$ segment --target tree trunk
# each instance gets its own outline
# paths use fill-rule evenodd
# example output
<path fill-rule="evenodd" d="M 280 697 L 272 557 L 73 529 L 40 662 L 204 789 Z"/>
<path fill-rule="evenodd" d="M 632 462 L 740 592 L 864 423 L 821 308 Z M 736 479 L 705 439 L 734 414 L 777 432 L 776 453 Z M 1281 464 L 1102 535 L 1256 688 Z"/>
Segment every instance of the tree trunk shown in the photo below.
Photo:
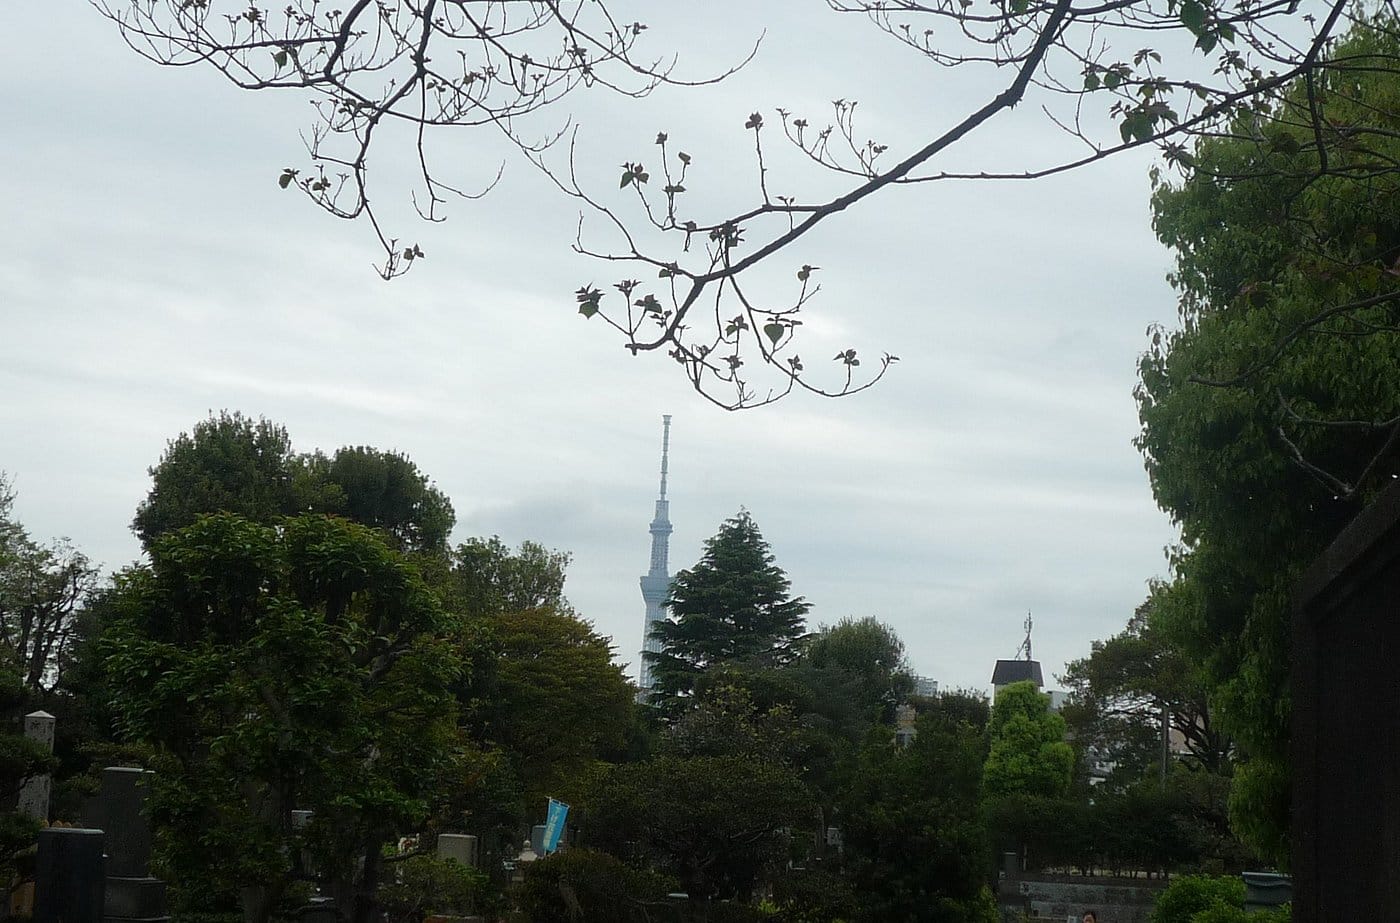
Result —
<path fill-rule="evenodd" d="M 350 923 L 373 923 L 376 918 L 378 885 L 383 864 L 382 857 L 383 841 L 371 841 L 366 850 L 355 893 Z"/>

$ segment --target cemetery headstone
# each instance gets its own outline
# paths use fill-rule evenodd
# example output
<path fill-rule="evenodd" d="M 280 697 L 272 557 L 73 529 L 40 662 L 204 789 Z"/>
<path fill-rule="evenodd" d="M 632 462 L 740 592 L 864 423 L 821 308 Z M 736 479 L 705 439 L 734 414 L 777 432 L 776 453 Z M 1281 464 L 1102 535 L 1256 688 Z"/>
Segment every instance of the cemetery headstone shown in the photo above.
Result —
<path fill-rule="evenodd" d="M 478 840 L 476 836 L 461 834 L 444 834 L 439 835 L 437 841 L 437 858 L 441 860 L 453 859 L 467 866 L 476 866 L 478 862 Z"/>
<path fill-rule="evenodd" d="M 47 828 L 39 831 L 38 842 L 33 923 L 102 923 L 105 899 L 104 834 L 102 830 L 79 828 Z"/>
<path fill-rule="evenodd" d="M 103 772 L 99 793 L 88 804 L 88 821 L 106 832 L 107 865 L 106 898 L 103 920 L 107 923 L 168 921 L 165 883 L 151 876 L 149 870 L 152 845 L 152 833 L 145 811 L 147 784 L 154 773 L 131 767 L 107 767 Z"/>
<path fill-rule="evenodd" d="M 301 849 L 298 854 L 298 870 L 300 874 L 310 878 L 316 878 L 315 865 L 313 855 L 309 849 Z M 306 829 L 313 819 L 314 812 L 309 810 L 292 810 L 290 819 L 293 833 L 298 833 Z"/>
<path fill-rule="evenodd" d="M 42 822 L 47 822 L 52 778 L 47 774 L 26 779 L 20 791 L 17 806 L 18 813 Z M 53 749 L 55 726 L 55 716 L 43 711 L 36 711 L 24 716 L 24 736 L 42 745 L 46 751 L 51 753 Z"/>

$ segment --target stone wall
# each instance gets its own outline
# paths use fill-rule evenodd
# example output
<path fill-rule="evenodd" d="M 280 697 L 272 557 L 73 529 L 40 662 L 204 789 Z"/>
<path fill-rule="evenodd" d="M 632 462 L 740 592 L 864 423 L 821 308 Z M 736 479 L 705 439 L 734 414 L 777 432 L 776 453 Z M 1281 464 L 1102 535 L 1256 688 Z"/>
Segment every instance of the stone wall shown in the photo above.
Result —
<path fill-rule="evenodd" d="M 1167 882 L 1157 879 L 1134 879 L 1078 876 L 1022 874 L 1015 877 L 1003 878 L 999 886 L 998 901 L 1003 921 L 1013 923 L 1027 915 L 1034 920 L 1050 920 L 1061 923 L 1071 920 L 1078 923 L 1085 909 L 1097 910 L 1099 923 L 1146 923 L 1157 895 Z"/>

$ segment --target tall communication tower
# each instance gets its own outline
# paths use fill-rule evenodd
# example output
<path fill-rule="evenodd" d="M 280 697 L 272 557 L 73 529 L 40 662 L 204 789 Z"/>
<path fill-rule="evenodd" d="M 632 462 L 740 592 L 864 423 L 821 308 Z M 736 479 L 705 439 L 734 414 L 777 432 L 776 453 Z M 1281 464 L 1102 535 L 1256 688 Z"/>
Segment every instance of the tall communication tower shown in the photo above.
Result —
<path fill-rule="evenodd" d="M 655 505 L 655 513 L 649 529 L 651 536 L 650 566 L 648 573 L 640 578 L 641 592 L 646 605 L 643 635 L 643 652 L 659 653 L 660 645 L 651 635 L 652 625 L 664 618 L 663 605 L 669 591 L 671 580 L 668 569 L 669 536 L 672 532 L 667 495 L 668 458 L 671 415 L 665 414 L 663 418 L 663 439 L 661 460 L 659 496 Z M 651 666 L 643 654 L 641 665 L 639 686 L 644 696 L 652 687 Z"/>

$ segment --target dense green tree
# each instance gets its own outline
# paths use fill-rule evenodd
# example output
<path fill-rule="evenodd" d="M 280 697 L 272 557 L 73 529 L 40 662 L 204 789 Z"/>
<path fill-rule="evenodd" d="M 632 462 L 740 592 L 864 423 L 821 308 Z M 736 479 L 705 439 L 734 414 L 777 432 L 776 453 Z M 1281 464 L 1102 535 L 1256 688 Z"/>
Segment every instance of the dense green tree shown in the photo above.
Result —
<path fill-rule="evenodd" d="M 446 552 L 448 536 L 455 523 L 455 515 L 450 500 L 403 454 L 378 450 L 367 446 L 339 448 L 324 467 L 312 464 L 313 470 L 323 471 L 324 481 L 339 490 L 332 510 L 354 521 L 380 530 L 389 537 L 392 545 L 402 551 L 433 553 Z"/>
<path fill-rule="evenodd" d="M 563 592 L 570 556 L 567 552 L 555 551 L 527 539 L 514 551 L 497 536 L 486 538 L 470 538 L 451 551 L 450 573 L 445 589 L 449 603 L 457 610 L 471 616 L 481 616 L 538 609 L 547 609 L 565 613 L 573 611 Z"/>
<path fill-rule="evenodd" d="M 445 570 L 433 568 L 446 608 L 460 615 L 456 638 L 457 653 L 470 668 L 456 690 L 465 729 L 490 760 L 489 786 L 468 791 L 459 806 L 459 823 L 468 825 L 493 848 L 518 847 L 518 828 L 540 820 L 546 796 L 571 797 L 594 760 L 618 756 L 632 749 L 640 729 L 634 689 L 613 659 L 612 643 L 573 611 L 563 593 L 569 555 L 526 540 L 514 551 L 498 538 L 472 538 L 448 552 Z"/>
<path fill-rule="evenodd" d="M 718 533 L 706 541 L 702 558 L 693 568 L 679 572 L 673 579 L 666 603 L 667 618 L 654 624 L 651 635 L 661 643 L 661 652 L 643 654 L 652 664 L 655 697 L 662 702 L 691 694 L 699 676 L 717 665 L 731 663 L 766 667 L 787 665 L 797 656 L 804 635 L 805 615 L 810 607 L 802 597 L 790 597 L 790 584 L 750 514 L 743 510 L 723 523 Z"/>
<path fill-rule="evenodd" d="M 983 765 L 987 752 L 985 700 L 950 692 L 927 702 L 915 725 L 916 735 L 907 747 L 897 746 L 890 728 L 872 730 L 860 752 L 857 768 L 843 793 L 837 819 L 843 832 L 846 872 L 860 897 L 859 921 L 899 920 L 935 923 L 996 920 L 995 906 L 987 886 L 991 861 L 979 803 Z"/>
<path fill-rule="evenodd" d="M 482 669 L 489 677 L 463 704 L 475 714 L 478 737 L 504 749 L 515 767 L 527 806 L 542 807 L 547 796 L 562 794 L 596 759 L 623 748 L 633 717 L 635 690 L 613 658 L 612 644 L 585 621 L 571 614 L 545 608 L 500 614 L 492 620 L 487 650 L 493 661 Z"/>
<path fill-rule="evenodd" d="M 261 418 L 256 421 L 237 412 L 223 411 L 195 424 L 190 433 L 183 433 L 169 442 L 159 462 L 149 470 L 153 483 L 148 495 L 140 504 L 131 528 L 148 550 L 162 534 L 192 524 L 199 515 L 218 512 L 233 513 L 255 522 L 269 523 L 281 517 L 314 510 L 325 510 L 331 503 L 313 465 L 294 453 L 286 428 Z"/>
<path fill-rule="evenodd" d="M 988 799 L 1021 794 L 1053 798 L 1062 797 L 1068 793 L 1073 767 L 1073 751 L 1065 741 L 1066 727 L 1062 717 L 1049 710 L 1049 699 L 1032 683 L 1028 681 L 1008 685 L 999 691 L 992 709 L 988 727 L 990 743 L 983 778 L 984 792 Z"/>
<path fill-rule="evenodd" d="M 1141 448 L 1158 502 L 1181 527 L 1182 545 L 1156 621 L 1190 660 L 1206 667 L 1219 726 L 1233 737 L 1244 760 L 1236 773 L 1232 808 L 1238 831 L 1275 860 L 1286 859 L 1289 620 L 1291 588 L 1308 564 L 1400 466 L 1400 340 L 1394 272 L 1400 247 L 1400 173 L 1382 167 L 1400 156 L 1400 87 L 1385 67 L 1400 50 L 1390 17 L 1362 23 L 1330 51 L 1331 67 L 1310 83 L 1294 85 L 1270 110 L 1237 119 L 1229 136 L 1202 143 L 1192 154 L 1184 180 L 1160 186 L 1152 198 L 1157 234 L 1175 253 L 1182 328 L 1156 334 L 1140 365 Z"/>
<path fill-rule="evenodd" d="M 779 762 L 795 767 L 802 761 L 803 749 L 802 728 L 790 706 L 780 705 L 765 708 L 756 704 L 746 688 L 739 686 L 716 686 L 711 688 L 662 733 L 657 745 L 659 754 L 686 757 L 713 757 L 730 756 Z"/>
<path fill-rule="evenodd" d="M 450 687 L 461 667 L 447 639 L 452 625 L 414 569 L 369 528 L 311 514 L 286 520 L 277 529 L 220 513 L 159 537 L 150 548 L 150 563 L 121 573 L 112 603 L 114 617 L 102 639 L 123 737 L 150 749 L 158 776 L 152 795 L 152 816 L 160 834 L 162 860 L 180 882 L 210 891 L 237 890 L 248 923 L 263 923 L 293 877 L 293 858 L 311 849 L 337 897 L 358 922 L 370 919 L 383 846 L 425 821 L 441 791 L 463 772 Z M 313 810 L 313 823 L 299 834 L 290 826 L 292 809 Z"/>
<path fill-rule="evenodd" d="M 160 461 L 150 469 L 152 488 L 139 507 L 132 527 L 147 548 L 163 533 L 191 524 L 200 515 L 226 511 L 263 524 L 303 512 L 334 513 L 381 531 L 393 548 L 408 552 L 443 553 L 456 518 L 450 502 L 405 455 L 361 446 L 340 448 L 331 458 L 320 453 L 296 454 L 286 429 L 265 419 L 254 420 L 236 412 L 225 411 L 197 423 L 191 431 L 171 440 Z"/>
<path fill-rule="evenodd" d="M 859 619 L 847 618 L 831 626 L 823 626 L 810 637 L 793 667 L 795 675 L 811 689 L 814 699 L 813 709 L 854 740 L 860 740 L 873 724 L 892 721 L 895 707 L 914 691 L 914 679 L 905 658 L 903 643 L 893 629 L 872 617 Z"/>
<path fill-rule="evenodd" d="M 634 869 L 609 854 L 588 849 L 572 848 L 551 855 L 533 863 L 526 869 L 523 883 L 516 893 L 519 906 L 530 923 L 574 923 L 580 919 L 601 921 L 605 923 L 652 923 L 669 894 L 678 886 L 675 880 L 653 872 Z"/>
<path fill-rule="evenodd" d="M 1060 716 L 1049 709 L 1049 698 L 1029 681 L 1010 684 L 998 692 L 988 724 L 989 748 L 984 767 L 982 792 L 987 826 L 995 846 L 1002 851 L 1019 850 L 1030 867 L 1042 865 L 1046 857 L 1037 851 L 1047 831 L 1061 827 L 1059 820 L 1070 808 L 1069 795 L 1074 765 L 1074 753 L 1066 739 L 1066 724 Z"/>
<path fill-rule="evenodd" d="M 1090 655 L 1067 664 L 1063 681 L 1072 698 L 1062 713 L 1080 749 L 1092 747 L 1102 757 L 1116 762 L 1127 773 L 1121 781 L 1129 784 L 1138 780 L 1149 767 L 1161 764 L 1161 721 L 1164 714 L 1186 749 L 1185 759 L 1194 767 L 1217 773 L 1227 769 L 1231 743 L 1214 724 L 1208 700 L 1208 680 L 1203 668 L 1170 641 L 1162 627 L 1153 624 L 1151 614 L 1159 594 L 1165 594 L 1166 587 L 1155 586 L 1153 596 L 1136 611 L 1124 631 L 1104 641 L 1094 641 Z"/>
<path fill-rule="evenodd" d="M 677 877 L 693 899 L 747 899 L 759 882 L 787 864 L 790 828 L 813 826 L 810 800 L 795 772 L 781 760 L 756 759 L 753 755 L 689 756 L 668 752 L 642 763 L 617 765 L 602 772 L 583 803 L 587 819 L 588 841 L 601 849 Z"/>

